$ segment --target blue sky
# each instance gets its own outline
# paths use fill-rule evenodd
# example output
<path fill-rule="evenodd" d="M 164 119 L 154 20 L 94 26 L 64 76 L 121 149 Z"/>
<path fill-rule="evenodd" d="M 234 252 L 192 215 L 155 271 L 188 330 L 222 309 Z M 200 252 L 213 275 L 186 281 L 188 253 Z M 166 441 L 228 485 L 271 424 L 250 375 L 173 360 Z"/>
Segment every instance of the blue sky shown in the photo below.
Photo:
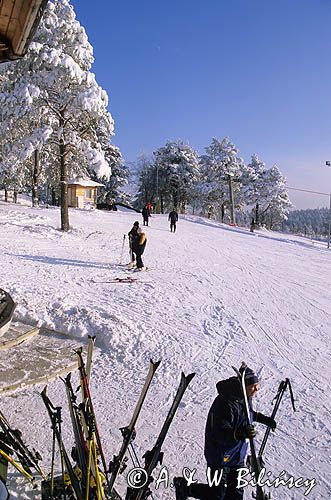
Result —
<path fill-rule="evenodd" d="M 93 67 L 98 83 L 109 93 L 109 109 L 115 121 L 114 143 L 119 146 L 126 161 L 134 161 L 140 153 L 150 153 L 168 140 L 184 139 L 201 154 L 213 137 L 222 138 L 227 135 L 236 145 L 245 161 L 249 161 L 252 153 L 257 153 L 269 167 L 276 164 L 288 179 L 288 186 L 327 193 L 331 190 L 331 167 L 325 167 L 325 160 L 331 160 L 331 1 L 327 0 L 162 0 L 94 0 L 93 7 L 88 0 L 72 0 L 77 17 L 86 30 L 94 50 L 95 62 Z M 290 196 L 297 208 L 328 206 L 328 197 L 291 191 Z"/>

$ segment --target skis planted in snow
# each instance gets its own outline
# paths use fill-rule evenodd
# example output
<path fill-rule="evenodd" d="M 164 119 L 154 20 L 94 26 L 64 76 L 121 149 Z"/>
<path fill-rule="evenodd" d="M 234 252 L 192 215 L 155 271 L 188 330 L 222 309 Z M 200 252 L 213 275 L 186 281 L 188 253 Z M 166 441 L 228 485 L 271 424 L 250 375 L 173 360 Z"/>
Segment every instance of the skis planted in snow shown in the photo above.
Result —
<path fill-rule="evenodd" d="M 70 415 L 74 436 L 75 444 L 75 448 L 74 448 L 76 460 L 80 469 L 82 473 L 82 478 L 85 478 L 86 474 L 87 466 L 87 447 L 83 429 L 81 423 L 80 410 L 76 402 L 77 398 L 73 390 L 71 382 L 71 373 L 69 373 L 63 381 L 65 385 Z"/>
<path fill-rule="evenodd" d="M 88 383 L 90 383 L 90 379 L 92 364 L 93 352 L 96 336 L 92 336 L 88 335 L 88 342 L 87 353 L 86 368 L 86 372 Z"/>
<path fill-rule="evenodd" d="M 151 493 L 149 486 L 153 480 L 152 473 L 158 463 L 162 463 L 163 457 L 162 446 L 176 412 L 186 390 L 189 384 L 195 375 L 195 372 L 186 376 L 182 371 L 180 383 L 165 421 L 154 446 L 152 450 L 146 452 L 143 458 L 145 458 L 145 469 L 148 480 L 145 485 L 138 489 L 128 488 L 125 500 L 145 500 Z"/>
<path fill-rule="evenodd" d="M 77 500 L 83 500 L 83 496 L 81 486 L 76 476 L 68 455 L 62 440 L 61 425 L 62 420 L 61 415 L 61 407 L 55 407 L 50 400 L 47 395 L 47 387 L 46 385 L 43 391 L 42 390 L 41 396 L 45 405 L 50 418 L 52 423 L 52 427 L 54 434 L 58 443 L 59 448 L 61 457 L 62 473 L 62 478 L 64 483 L 64 465 L 70 479 L 71 486 Z M 65 484 L 64 486 L 64 492 L 65 490 Z M 52 467 L 53 470 L 53 464 Z"/>
<path fill-rule="evenodd" d="M 82 355 L 82 349 L 77 349 L 76 353 L 78 357 L 78 364 L 80 376 L 82 391 L 82 395 L 84 404 L 86 408 L 90 418 L 93 422 L 94 429 L 97 443 L 102 463 L 107 484 L 109 490 L 110 492 L 109 484 L 108 471 L 107 467 L 104 453 L 99 432 L 96 421 L 96 419 L 92 401 L 86 371 L 85 364 Z"/>
<path fill-rule="evenodd" d="M 245 382 L 245 375 L 247 366 L 244 362 L 239 372 L 235 367 L 232 367 L 236 373 L 240 382 L 242 394 L 244 402 L 244 408 L 247 425 L 252 425 L 250 413 L 250 409 L 247 394 Z M 254 439 L 249 437 L 250 450 L 251 454 L 251 462 L 252 474 L 254 474 L 256 480 L 258 479 L 261 469 L 261 465 L 258 460 L 256 453 Z M 269 494 L 264 492 L 263 488 L 259 484 L 256 487 L 256 492 L 255 496 L 256 500 L 267 500 L 271 498 Z"/>
<path fill-rule="evenodd" d="M 153 378 L 157 369 L 160 364 L 160 361 L 154 362 L 150 360 L 149 370 L 137 404 L 130 422 L 128 426 L 120 429 L 123 437 L 123 442 L 120 450 L 118 455 L 114 456 L 113 460 L 110 465 L 110 469 L 111 475 L 109 483 L 110 489 L 112 489 L 115 483 L 117 477 L 120 471 L 123 466 L 126 453 L 130 444 L 135 438 L 135 426 L 140 413 L 149 388 Z"/>

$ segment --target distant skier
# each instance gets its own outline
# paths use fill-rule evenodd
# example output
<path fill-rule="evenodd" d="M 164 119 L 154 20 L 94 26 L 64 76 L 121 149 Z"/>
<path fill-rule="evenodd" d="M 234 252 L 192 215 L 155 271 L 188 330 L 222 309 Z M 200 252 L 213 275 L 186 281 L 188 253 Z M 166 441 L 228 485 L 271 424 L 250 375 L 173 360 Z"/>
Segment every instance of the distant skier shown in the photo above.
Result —
<path fill-rule="evenodd" d="M 211 472 L 211 478 L 217 473 L 222 476 L 219 484 L 213 486 L 197 483 L 187 486 L 186 480 L 181 477 L 173 478 L 176 490 L 176 500 L 185 500 L 189 497 L 207 500 L 242 500 L 244 496 L 244 488 L 237 488 L 238 468 L 244 467 L 244 462 L 247 452 L 248 445 L 246 439 L 255 437 L 256 433 L 254 425 L 247 425 L 245 410 L 239 378 L 235 376 L 218 382 L 216 386 L 218 394 L 211 407 L 208 415 L 205 432 L 205 446 L 204 451 L 207 464 Z M 250 407 L 251 419 L 266 425 L 273 429 L 277 428 L 274 419 L 252 410 L 251 400 L 259 388 L 258 378 L 251 369 L 247 367 L 245 377 L 245 384 Z"/>
<path fill-rule="evenodd" d="M 254 217 L 253 217 L 251 221 L 250 228 L 250 232 L 254 232 L 255 226 L 256 228 Z"/>
<path fill-rule="evenodd" d="M 146 205 L 146 209 L 147 208 L 149 212 L 149 216 L 151 217 L 151 214 L 153 207 L 151 203 L 152 202 L 148 202 Z"/>
<path fill-rule="evenodd" d="M 143 222 L 144 227 L 146 224 L 148 227 L 148 220 L 150 216 L 150 211 L 147 206 L 147 203 L 142 210 Z"/>
<path fill-rule="evenodd" d="M 214 210 L 213 206 L 209 206 L 207 214 L 208 219 L 210 219 L 214 218 Z"/>
<path fill-rule="evenodd" d="M 178 220 L 178 214 L 175 208 L 173 208 L 173 209 L 169 214 L 168 220 L 170 221 L 170 228 L 171 232 L 175 232 L 176 230 L 176 224 Z"/>

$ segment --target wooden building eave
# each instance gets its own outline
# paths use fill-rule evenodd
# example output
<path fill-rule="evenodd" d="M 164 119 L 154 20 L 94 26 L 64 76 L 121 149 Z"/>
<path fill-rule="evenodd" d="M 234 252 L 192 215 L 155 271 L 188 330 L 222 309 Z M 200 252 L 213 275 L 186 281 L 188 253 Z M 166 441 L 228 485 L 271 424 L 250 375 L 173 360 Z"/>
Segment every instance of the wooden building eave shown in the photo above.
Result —
<path fill-rule="evenodd" d="M 21 58 L 25 55 L 31 40 L 39 24 L 48 0 L 0 0 L 0 63 Z"/>

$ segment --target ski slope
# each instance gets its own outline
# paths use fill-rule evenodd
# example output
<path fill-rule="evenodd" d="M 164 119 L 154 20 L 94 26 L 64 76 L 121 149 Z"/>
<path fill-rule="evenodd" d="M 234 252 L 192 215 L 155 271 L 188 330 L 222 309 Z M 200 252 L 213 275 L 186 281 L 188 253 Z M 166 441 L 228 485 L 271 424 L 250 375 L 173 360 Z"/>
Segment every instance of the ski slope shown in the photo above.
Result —
<path fill-rule="evenodd" d="M 284 470 L 293 478 L 316 479 L 316 484 L 308 496 L 303 495 L 306 487 L 270 489 L 274 499 L 327 499 L 331 497 L 330 480 L 330 383 L 331 253 L 323 246 L 298 237 L 262 231 L 253 234 L 244 229 L 230 227 L 196 216 L 180 216 L 176 234 L 170 233 L 166 215 L 153 215 L 146 231 L 148 240 L 143 259 L 149 271 L 134 274 L 119 264 L 129 260 L 126 234 L 140 215 L 132 212 L 70 211 L 71 232 L 64 234 L 59 231 L 59 208 L 32 209 L 28 206 L 0 203 L 1 288 L 7 289 L 18 304 L 15 319 L 69 332 L 80 346 L 87 334 L 96 335 L 97 352 L 94 361 L 91 385 L 95 408 L 108 460 L 119 451 L 121 440 L 119 428 L 128 425 L 148 369 L 149 359 L 162 359 L 137 424 L 136 451 L 140 457 L 153 446 L 178 386 L 181 372 L 196 374 L 185 395 L 165 441 L 163 465 L 167 467 L 170 479 L 182 473 L 183 466 L 196 470 L 196 478 L 205 483 L 205 463 L 203 455 L 204 427 L 209 408 L 216 394 L 215 384 L 219 380 L 233 375 L 232 365 L 239 366 L 244 359 L 254 370 L 261 370 L 261 388 L 254 403 L 258 412 L 271 413 L 279 382 L 287 377 L 291 380 L 298 410 L 293 413 L 289 393 L 285 394 L 277 416 L 278 428 L 269 438 L 265 456 L 266 468 L 274 479 Z M 43 466 L 48 472 L 51 453 L 51 434 L 50 423 L 39 394 L 44 386 L 38 386 L 0 397 L 1 409 L 13 425 L 21 428 L 26 442 L 39 450 L 43 457 Z M 73 442 L 63 383 L 57 380 L 49 385 L 48 394 L 55 403 L 64 406 L 64 441 L 69 451 Z M 9 485 L 15 499 L 38 498 L 38 494 L 14 473 Z M 161 484 L 158 490 L 153 489 L 153 498 L 160 500 L 175 499 L 174 490 Z M 133 283 L 108 283 L 113 279 L 129 274 L 138 279 Z M 124 475 L 117 483 L 120 493 L 125 492 L 126 482 Z M 258 441 L 263 438 L 264 427 L 257 423 Z M 251 496 L 247 487 L 246 499 Z"/>

